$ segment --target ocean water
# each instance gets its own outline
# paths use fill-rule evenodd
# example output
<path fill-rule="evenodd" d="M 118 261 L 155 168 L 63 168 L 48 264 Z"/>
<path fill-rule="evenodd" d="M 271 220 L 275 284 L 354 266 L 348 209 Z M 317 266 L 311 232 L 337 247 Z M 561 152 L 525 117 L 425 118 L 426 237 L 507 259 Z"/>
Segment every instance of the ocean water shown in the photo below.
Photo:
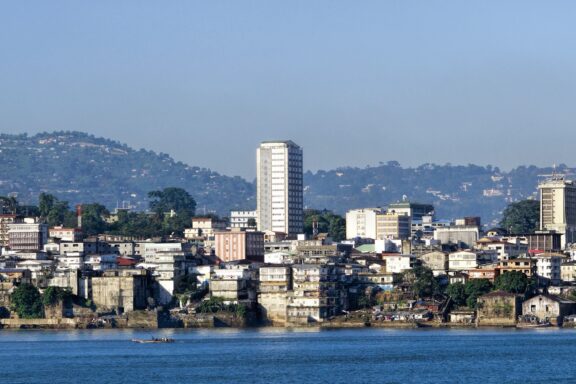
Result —
<path fill-rule="evenodd" d="M 373 329 L 336 330 L 263 328 L 245 330 L 227 329 L 205 330 L 160 330 L 152 332 L 127 330 L 82 330 L 66 331 L 20 330 L 16 331 L 0 330 L 0 383 L 47 383 L 51 384 L 76 383 L 316 383 L 523 383 L 576 383 L 576 330 L 543 329 L 537 330 L 453 330 L 423 329 L 405 330 Z M 166 336 L 177 340 L 172 344 L 139 344 L 131 342 L 131 338 L 148 338 Z"/>

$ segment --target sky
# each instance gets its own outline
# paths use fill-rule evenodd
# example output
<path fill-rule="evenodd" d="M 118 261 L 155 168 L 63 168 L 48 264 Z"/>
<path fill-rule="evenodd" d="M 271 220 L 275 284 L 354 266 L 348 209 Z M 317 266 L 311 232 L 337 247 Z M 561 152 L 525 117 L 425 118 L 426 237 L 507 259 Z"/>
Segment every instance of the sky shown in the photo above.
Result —
<path fill-rule="evenodd" d="M 290 139 L 303 147 L 305 170 L 371 165 L 394 160 L 405 166 L 435 163 L 494 165 L 506 169 L 521 165 L 576 164 L 573 157 L 576 129 L 576 2 L 515 0 L 474 1 L 386 0 L 373 1 L 269 0 L 144 1 L 101 0 L 97 1 L 0 1 L 0 133 L 32 133 L 71 129 L 117 140 L 130 146 L 162 152 L 191 165 L 209 168 L 223 174 L 255 178 L 255 149 L 263 140 Z"/>

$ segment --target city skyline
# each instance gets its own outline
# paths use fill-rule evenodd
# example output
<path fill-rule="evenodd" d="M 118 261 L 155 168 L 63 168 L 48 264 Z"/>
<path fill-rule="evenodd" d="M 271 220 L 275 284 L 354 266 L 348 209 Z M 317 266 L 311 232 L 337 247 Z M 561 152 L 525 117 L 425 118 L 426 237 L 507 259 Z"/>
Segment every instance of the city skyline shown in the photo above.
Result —
<path fill-rule="evenodd" d="M 522 164 L 547 165 L 560 162 L 573 166 L 569 143 L 576 139 L 575 118 L 569 101 L 575 97 L 576 55 L 568 49 L 576 34 L 570 16 L 576 5 L 569 2 L 557 2 L 552 5 L 529 1 L 468 3 L 390 2 L 292 2 L 288 4 L 255 1 L 244 5 L 233 2 L 205 3 L 174 1 L 168 5 L 151 2 L 89 3 L 35 1 L 3 5 L 0 39 L 5 54 L 0 66 L 0 132 L 11 133 L 76 130 L 121 141 L 131 146 L 170 154 L 178 161 L 254 180 L 253 154 L 242 149 L 255 147 L 262 141 L 288 137 L 307 149 L 305 170 L 332 169 L 343 166 L 366 166 L 394 160 L 406 166 L 434 163 L 494 165 L 506 170 Z M 512 143 L 503 150 L 497 143 Z M 335 151 L 345 143 L 348 151 Z M 549 146 L 534 138 L 543 136 Z M 211 156 L 215 150 L 228 156 Z"/>

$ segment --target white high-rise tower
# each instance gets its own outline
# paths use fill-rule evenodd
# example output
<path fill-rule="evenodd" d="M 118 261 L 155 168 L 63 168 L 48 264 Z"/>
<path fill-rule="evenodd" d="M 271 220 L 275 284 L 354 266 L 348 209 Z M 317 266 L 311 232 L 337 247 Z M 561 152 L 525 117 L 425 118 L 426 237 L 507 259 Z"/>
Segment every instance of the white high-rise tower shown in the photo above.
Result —
<path fill-rule="evenodd" d="M 559 233 L 563 234 L 561 242 L 562 249 L 568 243 L 574 243 L 576 240 L 576 184 L 572 181 L 566 180 L 564 176 L 555 174 L 538 184 L 538 188 L 540 191 L 540 230 L 554 230 Z"/>
<path fill-rule="evenodd" d="M 303 232 L 303 160 L 302 149 L 292 141 L 268 141 L 262 142 L 257 151 L 257 215 L 258 231 L 268 231 L 281 232 L 291 235 L 295 235 Z"/>

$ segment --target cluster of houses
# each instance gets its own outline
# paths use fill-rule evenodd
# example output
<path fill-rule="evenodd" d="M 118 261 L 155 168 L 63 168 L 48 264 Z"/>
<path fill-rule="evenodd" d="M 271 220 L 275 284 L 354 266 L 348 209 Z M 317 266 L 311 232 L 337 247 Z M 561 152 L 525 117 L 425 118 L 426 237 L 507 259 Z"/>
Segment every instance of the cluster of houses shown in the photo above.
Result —
<path fill-rule="evenodd" d="M 178 312 L 194 313 L 196 303 L 191 298 L 191 292 L 205 292 L 203 299 L 218 298 L 230 303 L 241 304 L 267 324 L 284 325 L 328 322 L 374 304 L 365 299 L 378 292 L 381 298 L 379 307 L 373 309 L 373 319 L 392 321 L 422 319 L 491 325 L 523 322 L 537 324 L 547 321 L 560 324 L 576 312 L 576 304 L 565 298 L 576 281 L 576 253 L 560 249 L 561 234 L 547 231 L 511 236 L 499 228 L 483 232 L 478 217 L 462 218 L 451 223 L 434 221 L 432 206 L 404 201 L 384 209 L 379 208 L 354 210 L 347 213 L 347 240 L 336 243 L 326 234 L 288 236 L 284 233 L 255 230 L 255 211 L 234 212 L 230 222 L 214 217 L 194 217 L 183 238 L 138 239 L 125 236 L 102 235 L 85 239 L 80 228 L 49 227 L 35 218 L 24 218 L 6 214 L 0 215 L 0 307 L 10 308 L 10 294 L 19 284 L 30 283 L 43 290 L 51 286 L 66 288 L 78 297 L 90 302 L 99 312 L 120 314 L 150 309 L 176 307 Z M 525 301 L 520 296 L 503 292 L 494 292 L 479 298 L 477 310 L 452 310 L 447 296 L 432 297 L 425 301 L 415 296 L 403 275 L 417 266 L 428 267 L 440 283 L 446 285 L 483 278 L 493 282 L 502 274 L 517 271 L 538 282 L 543 294 Z M 178 289 L 178 281 L 191 276 L 193 283 L 185 293 Z"/>

